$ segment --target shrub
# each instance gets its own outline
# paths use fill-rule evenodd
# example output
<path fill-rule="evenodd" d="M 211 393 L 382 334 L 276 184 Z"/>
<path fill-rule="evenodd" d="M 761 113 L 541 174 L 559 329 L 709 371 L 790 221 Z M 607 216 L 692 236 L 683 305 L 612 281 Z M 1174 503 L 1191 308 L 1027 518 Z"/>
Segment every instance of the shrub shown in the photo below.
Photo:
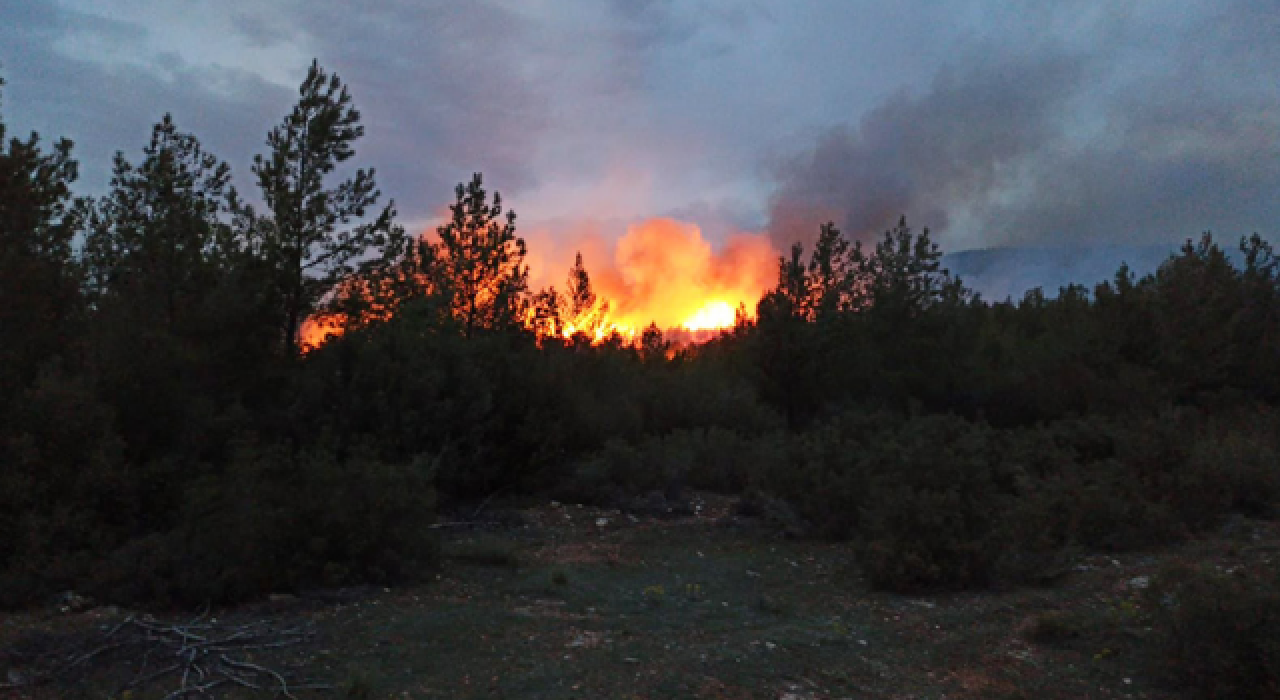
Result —
<path fill-rule="evenodd" d="M 800 518 L 810 524 L 815 535 L 847 540 L 857 531 L 869 495 L 870 455 L 895 429 L 902 419 L 886 414 L 849 411 L 831 417 L 826 421 L 760 454 L 762 458 L 751 470 L 749 492 L 755 502 L 767 504 L 776 497 L 789 504 Z M 780 522 L 790 528 L 792 523 Z"/>
<path fill-rule="evenodd" d="M 774 471 L 784 458 L 787 443 L 784 436 L 772 433 L 759 436 L 748 436 L 722 428 L 714 427 L 709 429 L 679 430 L 663 436 L 654 436 L 634 444 L 617 439 L 608 441 L 602 449 L 578 461 L 573 476 L 554 491 L 557 497 L 567 501 L 619 506 L 643 494 L 658 492 L 671 501 L 680 499 L 686 487 L 723 493 L 740 493 L 747 489 L 753 474 Z"/>
<path fill-rule="evenodd" d="M 1233 576 L 1203 570 L 1179 585 L 1173 595 L 1174 607 L 1166 623 L 1167 659 L 1181 685 L 1195 697 L 1210 699 L 1230 699 L 1274 698 L 1280 695 L 1280 591 L 1277 587 L 1280 576 Z"/>
<path fill-rule="evenodd" d="M 1076 509 L 1073 539 L 1090 548 L 1112 551 L 1125 551 L 1179 541 L 1186 536 L 1186 528 L 1172 508 L 1165 503 L 1150 500 L 1147 489 L 1128 466 L 1116 460 L 1105 460 L 1097 463 L 1080 465 L 1078 474 L 1064 482 Z"/>
<path fill-rule="evenodd" d="M 1264 435 L 1236 429 L 1198 442 L 1193 450 L 1187 469 L 1191 477 L 1184 482 L 1190 492 L 1197 488 L 1214 496 L 1214 510 L 1205 514 L 1211 522 L 1230 510 L 1252 517 L 1272 517 L 1280 503 L 1280 454 Z"/>
<path fill-rule="evenodd" d="M 137 472 L 124 464 L 124 445 L 113 426 L 111 410 L 94 396 L 87 381 L 55 371 L 44 372 L 32 387 L 12 399 L 12 407 L 4 405 L 9 397 L 0 398 L 0 413 L 9 408 L 0 429 L 0 606 L 9 607 L 31 602 L 53 592 L 73 588 L 91 567 L 95 556 L 120 544 L 139 523 L 137 497 L 145 485 Z"/>
<path fill-rule="evenodd" d="M 361 454 L 340 458 L 322 449 L 294 454 L 285 447 L 242 451 L 224 475 L 202 479 L 190 489 L 179 528 L 169 533 L 157 533 L 132 542 L 115 552 L 94 579 L 93 591 L 103 599 L 125 602 L 148 601 L 173 603 L 232 602 L 274 592 L 363 583 L 389 583 L 416 578 L 435 564 L 439 552 L 429 527 L 434 518 L 434 499 L 429 462 L 393 466 Z"/>
<path fill-rule="evenodd" d="M 1017 491 L 1016 475 L 1004 461 L 998 434 L 985 426 L 950 417 L 932 417 L 913 420 L 874 443 L 865 454 L 873 477 L 863 513 L 863 532 L 859 548 L 865 572 L 874 587 L 896 591 L 982 587 L 991 583 L 1002 547 L 1000 525 Z"/>

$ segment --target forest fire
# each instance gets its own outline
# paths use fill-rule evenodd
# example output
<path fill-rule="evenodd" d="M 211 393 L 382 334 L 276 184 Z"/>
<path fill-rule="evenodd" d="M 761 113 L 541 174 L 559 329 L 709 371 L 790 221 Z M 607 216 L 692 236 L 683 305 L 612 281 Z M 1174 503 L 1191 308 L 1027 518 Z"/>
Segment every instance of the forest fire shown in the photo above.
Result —
<path fill-rule="evenodd" d="M 704 337 L 706 333 L 733 326 L 740 306 L 751 316 L 760 297 L 776 280 L 778 255 L 766 235 L 742 233 L 731 236 L 719 252 L 704 238 L 698 225 L 667 218 L 654 218 L 632 225 L 613 245 L 595 232 L 566 238 L 535 232 L 531 253 L 531 276 L 534 286 L 560 285 L 560 276 L 572 266 L 572 255 L 580 252 L 598 301 L 585 313 L 566 319 L 568 332 L 584 331 L 600 340 L 614 331 L 630 339 L 652 324 L 672 335 Z M 551 255 L 545 255 L 546 248 L 553 248 Z"/>
<path fill-rule="evenodd" d="M 598 344 L 616 334 L 628 343 L 636 340 L 651 323 L 663 331 L 668 340 L 683 342 L 704 340 L 735 323 L 739 310 L 752 317 L 758 299 L 776 280 L 778 254 L 765 234 L 738 233 L 730 237 L 720 251 L 714 250 L 697 225 L 668 218 L 654 218 L 629 226 L 624 236 L 611 243 L 595 233 L 567 235 L 535 230 L 527 261 L 530 266 L 530 284 L 535 290 L 554 286 L 561 292 L 568 291 L 563 276 L 580 254 L 594 298 L 575 311 L 570 304 L 560 309 L 563 337 L 585 334 Z M 333 315 L 309 318 L 299 330 L 299 346 L 309 351 L 343 330 L 343 318 Z"/>

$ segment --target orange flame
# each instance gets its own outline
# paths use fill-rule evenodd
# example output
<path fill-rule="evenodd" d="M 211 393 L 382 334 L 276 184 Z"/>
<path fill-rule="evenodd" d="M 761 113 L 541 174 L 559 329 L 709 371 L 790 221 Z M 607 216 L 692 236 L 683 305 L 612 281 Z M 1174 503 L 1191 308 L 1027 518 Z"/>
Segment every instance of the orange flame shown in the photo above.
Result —
<path fill-rule="evenodd" d="M 714 250 L 697 225 L 668 218 L 654 218 L 629 226 L 626 233 L 612 245 L 595 231 L 559 232 L 536 230 L 527 237 L 531 240 L 527 259 L 533 287 L 555 286 L 562 289 L 575 252 L 581 252 L 597 299 L 596 305 L 575 318 L 565 318 L 564 336 L 569 337 L 584 331 L 597 343 L 617 334 L 625 341 L 634 341 L 652 322 L 677 341 L 703 340 L 735 324 L 739 308 L 754 316 L 756 302 L 776 282 L 778 254 L 766 234 L 740 233 L 732 235 L 719 251 Z M 299 331 L 300 347 L 306 353 L 343 331 L 344 319 L 336 315 L 309 318 Z"/>
<path fill-rule="evenodd" d="M 306 354 L 320 346 L 332 336 L 341 335 L 344 331 L 343 319 L 336 315 L 326 315 L 307 318 L 298 329 L 298 346 L 302 353 Z"/>
<path fill-rule="evenodd" d="M 586 319 L 568 319 L 568 326 L 573 329 L 596 326 L 597 341 L 615 331 L 630 340 L 651 323 L 685 338 L 702 338 L 734 324 L 740 305 L 753 315 L 756 302 L 776 281 L 778 254 L 765 234 L 740 233 L 731 236 L 719 252 L 704 238 L 698 225 L 667 218 L 654 218 L 635 224 L 612 247 L 594 231 L 568 237 L 536 231 L 532 237 L 548 246 L 531 245 L 531 276 L 535 284 L 556 283 L 569 267 L 574 252 L 581 252 L 595 292 L 601 300 Z M 559 248 L 558 254 L 544 257 L 534 252 L 541 248 Z"/>

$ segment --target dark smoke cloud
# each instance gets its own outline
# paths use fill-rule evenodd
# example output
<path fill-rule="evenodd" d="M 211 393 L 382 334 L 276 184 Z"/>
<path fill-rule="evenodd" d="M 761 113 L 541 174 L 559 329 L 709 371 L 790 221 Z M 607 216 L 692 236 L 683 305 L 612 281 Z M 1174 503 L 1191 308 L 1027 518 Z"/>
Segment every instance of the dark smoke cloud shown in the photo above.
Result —
<path fill-rule="evenodd" d="M 823 135 L 812 152 L 783 167 L 782 182 L 771 203 L 771 234 L 780 245 L 814 238 L 819 223 L 834 219 L 850 237 L 865 239 L 907 214 L 937 229 L 947 229 L 954 204 L 985 195 L 1001 184 L 1006 168 L 1042 146 L 1059 132 L 1063 104 L 1079 86 L 1084 74 L 1083 60 L 1064 55 L 973 64 L 943 71 L 923 96 L 900 94 L 868 113 L 856 128 L 838 127 Z"/>
<path fill-rule="evenodd" d="M 832 219 L 863 239 L 906 215 L 913 225 L 931 227 L 946 251 L 1002 246 L 1173 245 L 1208 228 L 1228 238 L 1254 231 L 1275 237 L 1280 218 L 1280 17 L 1275 0 L 1167 0 L 1139 3 L 1092 0 L 1012 5 L 991 0 L 899 0 L 893 3 L 742 0 L 473 0 L 382 0 L 354 5 L 343 0 L 223 0 L 218 3 L 174 3 L 161 0 L 0 0 L 0 71 L 7 80 L 2 114 L 15 134 L 31 129 L 76 139 L 86 195 L 104 190 L 114 149 L 134 153 L 165 110 L 236 168 L 241 189 L 250 190 L 246 168 L 267 130 L 289 109 L 311 56 L 347 80 L 369 128 L 357 161 L 378 167 L 379 183 L 409 224 L 427 226 L 457 183 L 479 169 L 528 225 L 555 220 L 616 220 L 618 233 L 630 222 L 664 214 L 690 220 L 719 243 L 738 230 L 770 230 L 779 245 L 813 237 L 821 220 Z"/>
<path fill-rule="evenodd" d="M 1095 29 L 1113 44 L 1068 50 L 1043 48 L 1016 53 L 976 52 L 954 59 L 921 95 L 899 94 L 867 112 L 855 126 L 839 125 L 818 138 L 814 146 L 776 171 L 777 186 L 770 204 L 770 231 L 778 244 L 813 240 L 820 222 L 833 220 L 855 239 L 873 236 L 906 215 L 910 223 L 930 227 L 948 250 L 1014 245 L 1049 246 L 1170 244 L 1210 228 L 1230 240 L 1255 231 L 1274 238 L 1280 231 L 1280 95 L 1275 78 L 1280 43 L 1262 38 L 1280 36 L 1280 14 L 1251 2 L 1233 2 L 1181 33 L 1144 33 L 1126 17 L 1110 17 Z"/>

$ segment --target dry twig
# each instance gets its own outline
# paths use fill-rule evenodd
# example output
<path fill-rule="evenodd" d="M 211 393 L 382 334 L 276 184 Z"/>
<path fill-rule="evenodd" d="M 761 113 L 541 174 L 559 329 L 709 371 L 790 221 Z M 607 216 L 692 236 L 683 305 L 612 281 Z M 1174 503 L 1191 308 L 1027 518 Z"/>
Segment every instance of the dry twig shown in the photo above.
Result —
<path fill-rule="evenodd" d="M 41 655 L 27 684 L 69 677 L 72 671 L 86 675 L 92 667 L 101 668 L 109 664 L 140 660 L 135 678 L 121 689 L 140 689 L 170 679 L 176 686 L 165 697 L 169 699 L 209 696 L 213 689 L 230 684 L 261 690 L 272 688 L 285 697 L 295 700 L 292 689 L 328 687 L 304 679 L 287 677 L 286 673 L 249 660 L 250 652 L 294 646 L 307 641 L 314 633 L 308 626 L 277 628 L 265 620 L 241 625 L 219 624 L 207 620 L 207 610 L 185 624 L 162 622 L 149 617 L 128 617 L 106 632 L 72 648 Z M 147 668 L 153 661 L 161 667 L 147 674 Z"/>

